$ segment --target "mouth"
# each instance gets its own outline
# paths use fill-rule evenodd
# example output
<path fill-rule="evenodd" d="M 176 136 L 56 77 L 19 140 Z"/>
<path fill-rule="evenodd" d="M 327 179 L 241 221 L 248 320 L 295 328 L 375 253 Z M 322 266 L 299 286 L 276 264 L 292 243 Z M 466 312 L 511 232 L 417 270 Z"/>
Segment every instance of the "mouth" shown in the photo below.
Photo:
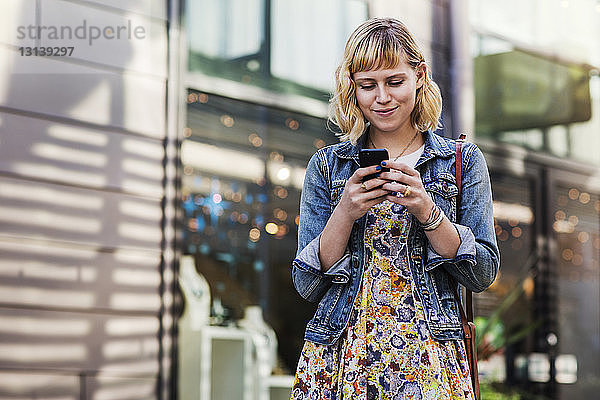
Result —
<path fill-rule="evenodd" d="M 394 107 L 382 109 L 373 110 L 374 113 L 381 116 L 387 116 L 393 113 L 398 107 L 397 105 L 396 107 Z"/>

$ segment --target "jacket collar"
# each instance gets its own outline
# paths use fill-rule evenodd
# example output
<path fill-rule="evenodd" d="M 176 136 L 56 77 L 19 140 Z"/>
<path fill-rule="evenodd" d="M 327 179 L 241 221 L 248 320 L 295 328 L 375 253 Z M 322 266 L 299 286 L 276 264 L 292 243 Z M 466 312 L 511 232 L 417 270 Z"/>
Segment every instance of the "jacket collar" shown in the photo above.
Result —
<path fill-rule="evenodd" d="M 424 138 L 425 146 L 423 153 L 417 163 L 417 166 L 432 158 L 437 157 L 446 158 L 452 156 L 454 153 L 454 149 L 449 144 L 449 142 L 438 135 L 428 130 L 429 131 L 421 132 Z M 349 141 L 345 141 L 336 146 L 333 151 L 336 156 L 343 159 L 353 159 L 357 164 L 359 150 L 366 147 L 365 144 L 368 134 L 367 136 L 368 127 L 364 134 L 358 139 L 356 146 Z"/>

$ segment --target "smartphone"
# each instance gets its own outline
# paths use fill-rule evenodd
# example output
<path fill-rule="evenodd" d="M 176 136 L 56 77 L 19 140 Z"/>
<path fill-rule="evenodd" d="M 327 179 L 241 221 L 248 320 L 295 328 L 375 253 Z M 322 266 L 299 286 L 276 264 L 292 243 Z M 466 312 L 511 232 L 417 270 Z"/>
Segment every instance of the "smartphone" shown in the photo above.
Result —
<path fill-rule="evenodd" d="M 359 161 L 360 167 L 366 167 L 374 165 L 380 165 L 382 161 L 389 159 L 388 151 L 385 149 L 360 149 L 359 152 Z M 366 181 L 376 177 L 376 174 L 372 174 L 365 177 L 362 181 Z M 382 170 L 379 172 L 388 172 L 390 168 L 382 167 Z"/>

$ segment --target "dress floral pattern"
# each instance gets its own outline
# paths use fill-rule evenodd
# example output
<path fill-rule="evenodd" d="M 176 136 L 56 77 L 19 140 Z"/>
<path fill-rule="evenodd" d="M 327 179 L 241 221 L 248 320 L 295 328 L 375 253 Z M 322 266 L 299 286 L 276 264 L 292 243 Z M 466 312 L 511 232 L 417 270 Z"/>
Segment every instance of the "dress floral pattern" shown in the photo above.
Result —
<path fill-rule="evenodd" d="M 329 346 L 305 342 L 298 365 L 291 396 L 293 400 L 392 399 L 474 399 L 465 348 L 463 341 L 437 341 L 430 335 L 421 302 L 415 290 L 408 266 L 408 253 L 406 247 L 410 218 L 404 207 L 387 201 L 369 209 L 365 239 L 366 264 L 360 291 L 354 304 L 348 327 L 336 344 Z"/>

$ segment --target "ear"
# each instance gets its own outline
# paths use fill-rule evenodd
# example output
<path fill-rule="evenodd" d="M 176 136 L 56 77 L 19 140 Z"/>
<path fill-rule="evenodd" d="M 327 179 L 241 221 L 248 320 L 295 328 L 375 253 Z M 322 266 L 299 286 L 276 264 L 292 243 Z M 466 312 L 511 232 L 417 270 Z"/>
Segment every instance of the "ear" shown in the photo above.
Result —
<path fill-rule="evenodd" d="M 425 81 L 426 76 L 428 71 L 427 70 L 427 65 L 423 62 L 422 62 L 417 66 L 416 71 L 416 79 L 417 77 L 416 84 L 416 88 L 418 89 L 422 87 Z"/>

